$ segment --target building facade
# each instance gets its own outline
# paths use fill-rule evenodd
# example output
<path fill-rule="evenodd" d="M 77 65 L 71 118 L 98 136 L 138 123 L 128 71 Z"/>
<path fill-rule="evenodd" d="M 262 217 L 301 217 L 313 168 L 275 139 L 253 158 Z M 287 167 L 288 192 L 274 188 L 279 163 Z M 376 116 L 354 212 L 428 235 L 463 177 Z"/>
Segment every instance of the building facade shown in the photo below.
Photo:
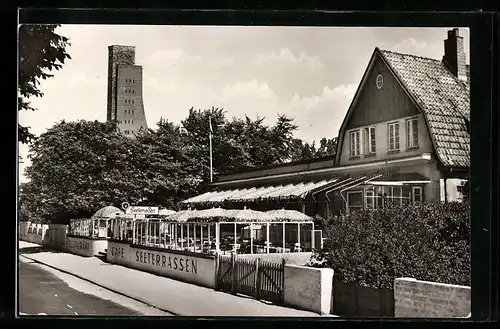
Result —
<path fill-rule="evenodd" d="M 213 206 L 236 207 L 245 206 L 263 210 L 280 208 L 297 209 L 309 215 L 319 214 L 326 219 L 340 212 L 361 208 L 376 209 L 392 202 L 402 205 L 422 201 L 460 201 L 463 197 L 459 187 L 469 179 L 470 140 L 469 133 L 470 103 L 469 86 L 469 68 L 466 64 L 462 38 L 457 28 L 448 32 L 443 59 L 439 60 L 392 52 L 376 48 L 373 53 L 340 129 L 336 155 L 314 161 L 295 163 L 240 172 L 220 177 L 205 194 L 183 201 L 186 206 L 201 208 Z"/>
<path fill-rule="evenodd" d="M 143 100 L 143 90 L 142 86 L 143 78 L 143 67 L 135 64 L 135 47 L 131 46 L 112 45 L 108 47 L 108 84 L 107 107 L 107 120 L 116 122 L 120 131 L 127 136 L 133 137 L 140 129 L 147 129 L 147 123 L 145 115 Z"/>

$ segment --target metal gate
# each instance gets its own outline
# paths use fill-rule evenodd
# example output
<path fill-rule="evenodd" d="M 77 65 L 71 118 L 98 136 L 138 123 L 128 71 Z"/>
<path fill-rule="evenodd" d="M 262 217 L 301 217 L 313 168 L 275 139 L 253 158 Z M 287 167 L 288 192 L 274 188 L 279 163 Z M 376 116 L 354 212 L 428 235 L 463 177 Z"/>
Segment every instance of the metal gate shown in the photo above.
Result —
<path fill-rule="evenodd" d="M 234 254 L 230 257 L 218 256 L 218 263 L 216 281 L 216 286 L 217 290 L 225 291 L 235 294 L 239 293 L 245 295 L 254 297 L 259 300 L 263 300 L 270 301 L 279 305 L 283 305 L 284 277 L 284 259 L 281 263 L 268 262 L 257 259 L 252 260 L 248 259 L 238 259 Z"/>

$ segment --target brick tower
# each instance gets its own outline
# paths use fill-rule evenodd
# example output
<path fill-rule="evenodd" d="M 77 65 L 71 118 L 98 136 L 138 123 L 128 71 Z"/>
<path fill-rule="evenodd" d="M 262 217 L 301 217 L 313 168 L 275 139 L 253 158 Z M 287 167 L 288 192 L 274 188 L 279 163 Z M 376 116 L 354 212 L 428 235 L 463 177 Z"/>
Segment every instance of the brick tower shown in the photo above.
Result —
<path fill-rule="evenodd" d="M 108 47 L 108 86 L 107 109 L 107 121 L 116 121 L 118 125 L 119 130 L 127 136 L 133 136 L 142 128 L 147 128 L 147 124 L 144 109 L 142 91 L 142 66 L 135 64 L 135 46 L 130 46 L 113 45 Z"/>

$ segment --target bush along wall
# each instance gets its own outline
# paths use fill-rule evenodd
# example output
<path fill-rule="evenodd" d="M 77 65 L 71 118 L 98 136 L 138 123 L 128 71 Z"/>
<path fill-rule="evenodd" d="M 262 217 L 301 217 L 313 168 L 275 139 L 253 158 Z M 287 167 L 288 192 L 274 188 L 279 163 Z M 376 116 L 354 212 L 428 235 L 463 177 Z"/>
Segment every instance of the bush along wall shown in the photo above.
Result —
<path fill-rule="evenodd" d="M 313 254 L 313 263 L 320 263 L 312 266 L 332 268 L 339 282 L 351 283 L 378 288 L 392 288 L 395 277 L 411 277 L 421 280 L 470 286 L 470 207 L 468 202 L 462 203 L 452 202 L 450 203 L 423 203 L 402 207 L 390 205 L 385 209 L 373 210 L 362 210 L 335 217 L 324 229 L 325 244 L 324 249 Z"/>

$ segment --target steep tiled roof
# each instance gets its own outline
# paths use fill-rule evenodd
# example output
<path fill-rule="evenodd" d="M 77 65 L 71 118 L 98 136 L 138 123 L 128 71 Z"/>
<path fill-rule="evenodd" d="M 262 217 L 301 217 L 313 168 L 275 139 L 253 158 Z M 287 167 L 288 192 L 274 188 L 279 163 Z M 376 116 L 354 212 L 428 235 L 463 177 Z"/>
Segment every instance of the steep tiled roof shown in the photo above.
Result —
<path fill-rule="evenodd" d="M 429 129 L 437 155 L 443 165 L 451 167 L 460 167 L 465 168 L 469 167 L 470 151 L 469 123 L 470 117 L 469 66 L 467 66 L 467 82 L 461 81 L 439 60 L 381 50 L 377 49 L 404 86 L 421 108 Z"/>

